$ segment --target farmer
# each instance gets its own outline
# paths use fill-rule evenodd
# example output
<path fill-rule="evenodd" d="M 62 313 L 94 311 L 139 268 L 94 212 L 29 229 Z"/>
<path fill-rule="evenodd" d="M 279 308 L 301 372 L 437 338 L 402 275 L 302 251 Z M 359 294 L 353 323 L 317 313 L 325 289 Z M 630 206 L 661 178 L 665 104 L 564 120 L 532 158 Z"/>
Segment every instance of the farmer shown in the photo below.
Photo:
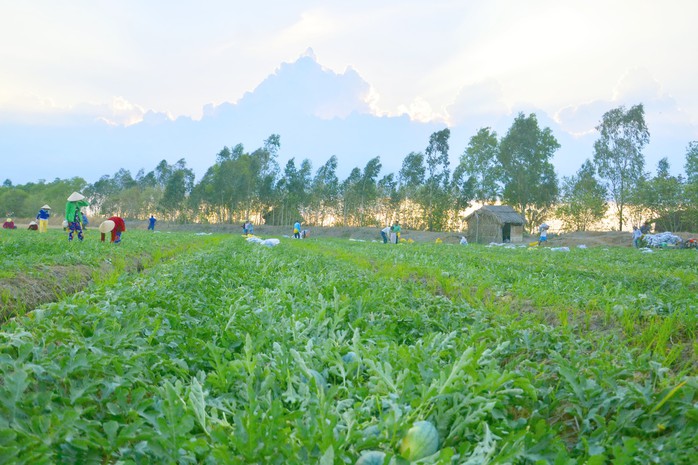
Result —
<path fill-rule="evenodd" d="M 386 244 L 388 243 L 390 232 L 391 234 L 391 227 L 392 226 L 388 225 L 380 231 L 381 236 L 383 240 L 383 243 Z"/>
<path fill-rule="evenodd" d="M 38 229 L 41 234 L 47 232 L 48 220 L 50 216 L 50 212 L 51 208 L 49 205 L 45 204 L 46 205 L 42 206 L 36 217 L 39 223 L 37 224 L 39 225 Z"/>
<path fill-rule="evenodd" d="M 39 229 L 38 225 L 35 221 L 31 221 L 27 229 L 30 230 L 36 231 Z"/>
<path fill-rule="evenodd" d="M 400 239 L 401 229 L 401 227 L 398 221 L 395 221 L 392 227 L 391 228 L 391 235 L 390 233 L 391 243 L 393 243 L 398 244 Z"/>
<path fill-rule="evenodd" d="M 635 226 L 633 226 L 633 231 L 632 235 L 633 245 L 636 249 L 640 247 L 640 242 L 643 235 L 641 228 L 639 228 Z"/>
<path fill-rule="evenodd" d="M 81 212 L 82 224 L 83 228 L 86 229 L 89 224 L 88 218 L 84 212 Z"/>
<path fill-rule="evenodd" d="M 7 218 L 5 222 L 3 224 L 3 229 L 16 229 L 16 225 L 15 224 L 11 218 Z"/>
<path fill-rule="evenodd" d="M 540 247 L 543 242 L 547 242 L 547 234 L 549 227 L 546 223 L 544 223 L 540 225 L 539 229 L 540 237 L 539 235 L 538 247 L 539 245 Z"/>
<path fill-rule="evenodd" d="M 125 223 L 123 219 L 117 216 L 114 216 L 109 218 L 100 224 L 99 229 L 101 236 L 101 241 L 105 242 L 106 233 L 111 232 L 111 243 L 120 243 L 122 233 L 126 231 Z"/>
<path fill-rule="evenodd" d="M 149 224 L 147 229 L 150 230 L 154 231 L 155 227 L 156 219 L 151 213 L 151 215 L 148 221 L 149 221 Z"/>
<path fill-rule="evenodd" d="M 242 227 L 244 236 L 245 235 L 252 235 L 253 233 L 253 226 L 249 219 L 247 219 L 244 223 Z"/>
<path fill-rule="evenodd" d="M 641 232 L 642 235 L 647 234 L 649 233 L 651 229 L 650 225 L 646 220 L 640 228 L 639 228 Z"/>
<path fill-rule="evenodd" d="M 68 197 L 66 205 L 65 221 L 70 232 L 68 237 L 69 241 L 73 240 L 74 233 L 77 232 L 78 240 L 83 241 L 82 215 L 81 208 L 89 205 L 84 196 L 78 192 L 74 192 Z"/>
<path fill-rule="evenodd" d="M 299 239 L 300 239 L 301 226 L 301 222 L 300 221 L 296 221 L 298 222 L 294 223 L 293 230 L 293 237 Z"/>

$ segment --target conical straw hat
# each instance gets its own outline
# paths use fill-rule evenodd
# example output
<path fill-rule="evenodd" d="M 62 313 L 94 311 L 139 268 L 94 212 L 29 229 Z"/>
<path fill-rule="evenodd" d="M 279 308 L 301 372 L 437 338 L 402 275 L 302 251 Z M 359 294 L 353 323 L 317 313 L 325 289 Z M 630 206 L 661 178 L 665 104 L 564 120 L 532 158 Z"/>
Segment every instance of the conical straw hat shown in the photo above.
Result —
<path fill-rule="evenodd" d="M 85 196 L 77 192 L 73 192 L 68 198 L 67 200 L 70 201 L 77 201 L 84 200 Z"/>
<path fill-rule="evenodd" d="M 46 204 L 40 208 L 44 209 L 47 210 L 47 209 L 51 209 L 51 207 L 47 204 Z"/>
<path fill-rule="evenodd" d="M 115 228 L 115 222 L 111 220 L 106 220 L 100 224 L 99 228 L 98 228 L 101 233 L 105 233 L 110 232 Z"/>

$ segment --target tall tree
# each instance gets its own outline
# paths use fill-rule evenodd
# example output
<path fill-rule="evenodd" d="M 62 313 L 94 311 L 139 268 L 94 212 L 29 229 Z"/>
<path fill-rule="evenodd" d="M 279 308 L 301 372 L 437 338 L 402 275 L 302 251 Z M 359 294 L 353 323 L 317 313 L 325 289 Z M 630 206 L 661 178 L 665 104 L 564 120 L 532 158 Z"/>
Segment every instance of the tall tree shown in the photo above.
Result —
<path fill-rule="evenodd" d="M 186 198 L 194 187 L 195 176 L 192 170 L 186 167 L 186 161 L 182 158 L 176 163 L 165 170 L 167 173 L 163 195 L 160 201 L 160 207 L 165 216 L 173 219 L 186 220 Z"/>
<path fill-rule="evenodd" d="M 649 141 L 650 136 L 644 120 L 644 108 L 642 104 L 638 104 L 627 110 L 623 106 L 610 110 L 603 115 L 601 123 L 595 128 L 600 132 L 599 138 L 594 144 L 594 161 L 599 175 L 605 183 L 612 200 L 615 204 L 619 225 L 619 230 L 623 231 L 624 215 L 624 209 L 632 190 L 643 175 L 644 161 L 643 148 Z"/>
<path fill-rule="evenodd" d="M 561 218 L 564 228 L 568 230 L 585 231 L 594 223 L 604 218 L 608 206 L 606 200 L 606 190 L 595 177 L 596 171 L 590 160 L 586 160 L 574 176 L 563 178 L 561 201 L 556 210 L 557 216 Z"/>
<path fill-rule="evenodd" d="M 312 166 L 309 160 L 305 159 L 301 162 L 301 166 L 297 168 L 295 163 L 295 159 L 291 158 L 287 163 L 284 169 L 284 174 L 277 184 L 277 189 L 281 202 L 280 208 L 279 223 L 285 225 L 291 224 L 296 221 L 300 220 L 303 208 L 307 204 L 309 199 L 307 197 L 310 186 L 310 182 L 312 171 Z"/>
<path fill-rule="evenodd" d="M 487 127 L 479 130 L 476 135 L 472 136 L 467 147 L 461 157 L 458 165 L 454 171 L 453 180 L 455 189 L 460 192 L 458 196 L 463 207 L 467 207 L 470 199 L 485 203 L 493 203 L 500 197 L 501 188 L 498 181 L 500 177 L 500 166 L 498 162 L 498 156 L 499 144 L 496 132 Z"/>
<path fill-rule="evenodd" d="M 336 173 L 338 162 L 337 157 L 333 155 L 317 171 L 311 185 L 310 202 L 310 206 L 315 215 L 315 224 L 324 225 L 325 219 L 337 211 L 339 199 L 339 181 Z"/>
<path fill-rule="evenodd" d="M 362 175 L 361 171 L 358 167 L 354 167 L 347 178 L 343 181 L 342 181 L 340 189 L 342 201 L 342 216 L 343 220 L 342 224 L 346 226 L 354 224 L 354 220 L 357 215 L 359 200 L 359 186 L 362 180 Z"/>
<path fill-rule="evenodd" d="M 362 226 L 366 223 L 372 223 L 376 221 L 372 216 L 367 218 L 367 214 L 375 207 L 378 198 L 377 181 L 378 176 L 382 167 L 379 156 L 368 161 L 362 172 L 357 167 L 351 172 L 349 176 L 342 184 L 342 193 L 344 202 L 344 212 L 345 224 L 351 224 Z"/>
<path fill-rule="evenodd" d="M 446 223 L 447 213 L 451 207 L 450 197 L 449 144 L 450 130 L 447 128 L 440 131 L 434 132 L 430 137 L 428 145 L 425 151 L 425 156 L 427 175 L 424 185 L 419 196 L 428 230 L 443 230 Z"/>
<path fill-rule="evenodd" d="M 688 144 L 686 151 L 685 171 L 686 175 L 685 188 L 687 221 L 694 230 L 698 228 L 698 141 L 693 141 Z"/>
<path fill-rule="evenodd" d="M 394 219 L 394 214 L 397 210 L 402 199 L 398 189 L 398 183 L 393 172 L 382 177 L 378 182 L 377 186 L 379 199 L 377 220 L 379 224 L 391 224 Z"/>
<path fill-rule="evenodd" d="M 535 114 L 530 114 L 527 118 L 523 113 L 519 113 L 508 132 L 501 140 L 498 155 L 498 161 L 501 168 L 500 179 L 504 186 L 503 199 L 524 215 L 530 228 L 539 223 L 556 200 L 558 192 L 557 179 L 551 160 L 555 152 L 561 146 L 548 128 L 540 129 Z"/>
<path fill-rule="evenodd" d="M 398 178 L 398 192 L 403 201 L 403 206 L 398 213 L 403 223 L 408 223 L 415 228 L 424 226 L 423 216 L 417 210 L 417 195 L 424 182 L 426 170 L 424 166 L 424 155 L 420 152 L 412 152 L 404 158 Z"/>
<path fill-rule="evenodd" d="M 643 207 L 647 209 L 654 220 L 660 220 L 661 224 L 667 229 L 676 232 L 681 224 L 681 211 L 684 205 L 684 189 L 685 185 L 681 176 L 672 176 L 670 173 L 670 165 L 666 157 L 661 159 L 658 163 L 656 174 L 654 177 L 641 183 L 638 189 L 639 197 Z"/>

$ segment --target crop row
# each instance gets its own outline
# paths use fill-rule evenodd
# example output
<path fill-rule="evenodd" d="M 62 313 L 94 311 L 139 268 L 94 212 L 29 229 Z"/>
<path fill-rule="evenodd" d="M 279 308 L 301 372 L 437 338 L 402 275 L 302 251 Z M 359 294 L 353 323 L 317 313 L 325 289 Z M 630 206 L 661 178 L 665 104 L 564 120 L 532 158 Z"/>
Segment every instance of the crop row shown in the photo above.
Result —
<path fill-rule="evenodd" d="M 506 317 L 538 316 L 538 321 L 569 329 L 594 340 L 601 338 L 620 339 L 622 344 L 651 352 L 654 358 L 678 371 L 698 369 L 698 300 L 694 297 L 698 291 L 698 257 L 694 251 L 670 250 L 647 254 L 641 253 L 634 249 L 574 249 L 566 253 L 534 248 L 510 248 L 473 246 L 431 245 L 416 247 L 367 247 L 360 243 L 349 243 L 343 247 L 339 242 L 312 245 L 316 250 L 320 248 L 328 255 L 342 257 L 360 266 L 405 277 L 419 277 L 437 287 L 437 291 Z"/>
<path fill-rule="evenodd" d="M 22 230 L 4 232 L 0 238 L 0 322 L 45 302 L 53 301 L 84 288 L 91 281 L 108 281 L 116 278 L 125 272 L 142 270 L 154 264 L 184 252 L 206 246 L 208 242 L 221 239 L 212 236 L 196 237 L 192 234 L 153 233 L 144 231 L 129 231 L 124 235 L 124 239 L 119 245 L 99 241 L 100 232 L 93 230 L 85 231 L 85 241 L 67 242 L 67 235 L 58 230 L 51 229 L 45 234 Z"/>

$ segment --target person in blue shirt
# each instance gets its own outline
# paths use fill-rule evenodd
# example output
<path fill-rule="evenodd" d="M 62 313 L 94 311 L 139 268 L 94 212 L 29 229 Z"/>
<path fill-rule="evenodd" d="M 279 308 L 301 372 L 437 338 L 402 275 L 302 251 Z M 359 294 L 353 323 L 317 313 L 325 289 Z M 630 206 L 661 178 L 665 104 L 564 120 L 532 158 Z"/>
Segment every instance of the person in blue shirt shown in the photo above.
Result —
<path fill-rule="evenodd" d="M 633 226 L 633 234 L 632 232 L 633 245 L 635 248 L 639 248 L 640 246 L 641 239 L 643 235 L 641 228 L 639 228 L 635 226 Z"/>
<path fill-rule="evenodd" d="M 36 217 L 38 221 L 38 230 L 41 234 L 47 232 L 48 220 L 50 216 L 50 212 L 51 208 L 49 205 L 45 204 L 40 210 Z"/>
<path fill-rule="evenodd" d="M 81 212 L 83 229 L 87 229 L 87 227 L 89 224 L 88 218 L 84 212 Z"/>
<path fill-rule="evenodd" d="M 293 230 L 294 238 L 300 239 L 301 225 L 300 221 L 297 221 L 294 225 Z"/>
<path fill-rule="evenodd" d="M 151 214 L 150 218 L 149 219 L 149 224 L 147 229 L 150 230 L 154 231 L 156 221 L 157 221 L 155 217 Z"/>

